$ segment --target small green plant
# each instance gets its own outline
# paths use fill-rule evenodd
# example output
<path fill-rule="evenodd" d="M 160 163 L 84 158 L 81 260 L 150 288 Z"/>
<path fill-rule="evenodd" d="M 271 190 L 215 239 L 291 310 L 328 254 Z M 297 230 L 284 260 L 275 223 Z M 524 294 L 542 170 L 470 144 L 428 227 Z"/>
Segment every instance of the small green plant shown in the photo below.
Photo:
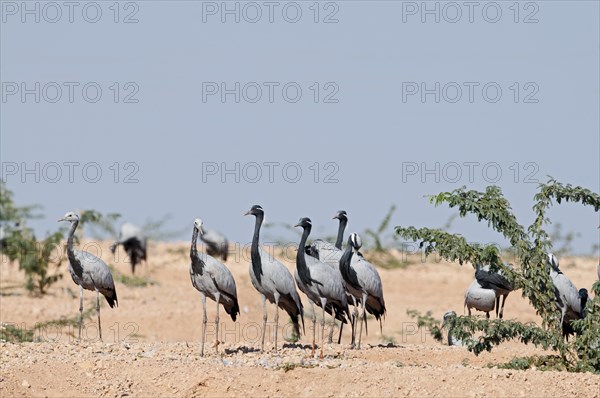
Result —
<path fill-rule="evenodd" d="M 295 344 L 296 343 L 300 340 L 300 336 L 296 333 L 295 329 L 294 329 L 292 320 L 288 318 L 288 325 L 290 325 L 293 327 L 289 327 L 286 329 L 291 331 L 289 335 L 284 334 L 283 339 L 289 343 Z"/>
<path fill-rule="evenodd" d="M 72 326 L 74 327 L 79 325 L 79 315 L 71 317 L 62 317 L 57 319 L 36 323 L 33 329 L 35 331 L 40 330 L 51 327 L 63 327 Z M 83 311 L 82 316 L 83 321 L 91 318 L 96 312 L 95 304 L 92 306 L 88 306 L 88 308 Z"/>
<path fill-rule="evenodd" d="M 63 236 L 63 232 L 56 232 L 41 241 L 37 241 L 29 229 L 23 229 L 17 233 L 13 233 L 9 239 L 10 244 L 18 249 L 19 268 L 25 272 L 26 280 L 25 288 L 32 293 L 41 295 L 45 294 L 49 286 L 50 286 L 62 278 L 62 273 L 59 273 L 59 268 L 65 259 L 61 250 L 61 244 Z"/>
<path fill-rule="evenodd" d="M 183 228 L 180 230 L 169 230 L 165 229 L 165 225 L 171 217 L 168 213 L 161 218 L 156 220 L 150 219 L 143 224 L 141 228 L 146 236 L 151 240 L 166 240 L 176 238 L 186 234 L 189 228 Z"/>
<path fill-rule="evenodd" d="M 12 324 L 8 323 L 0 323 L 0 341 L 2 341 L 14 343 L 31 342 L 33 341 L 34 331 L 29 329 L 21 328 Z"/>
<path fill-rule="evenodd" d="M 492 368 L 506 369 L 523 370 L 534 368 L 544 371 L 561 371 L 566 370 L 564 362 L 560 356 L 552 355 L 534 356 L 536 355 L 528 357 L 520 357 L 514 358 L 507 363 L 501 364 L 488 364 L 487 367 Z"/>
<path fill-rule="evenodd" d="M 572 254 L 573 251 L 572 246 L 573 241 L 581 236 L 581 234 L 577 232 L 571 231 L 564 233 L 561 223 L 555 223 L 552 231 L 550 234 L 550 238 L 553 243 L 553 253 L 560 257 L 560 256 Z"/>
<path fill-rule="evenodd" d="M 368 238 L 365 243 L 367 247 L 372 249 L 377 252 L 385 252 L 386 250 L 385 237 L 382 235 L 386 232 L 392 217 L 396 209 L 396 205 L 392 205 L 384 217 L 377 229 L 375 230 L 369 228 L 365 230 L 364 235 Z"/>
<path fill-rule="evenodd" d="M 407 314 L 412 318 L 416 318 L 418 328 L 426 327 L 435 340 L 439 341 L 443 340 L 442 328 L 441 323 L 439 320 L 432 317 L 432 312 L 428 310 L 424 316 L 419 311 L 412 309 L 408 309 Z"/>
<path fill-rule="evenodd" d="M 36 323 L 33 328 L 30 329 L 23 326 L 22 327 L 9 323 L 0 323 L 0 341 L 4 341 L 13 343 L 32 342 L 39 338 L 39 332 L 51 328 L 61 328 L 70 326 L 75 327 L 79 324 L 79 315 L 72 317 L 62 317 L 58 319 L 41 322 Z M 96 311 L 95 306 L 87 309 L 82 313 L 84 321 L 91 318 Z"/>
<path fill-rule="evenodd" d="M 498 245 L 468 243 L 464 237 L 436 229 L 396 226 L 396 234 L 419 243 L 426 256 L 434 253 L 449 261 L 455 261 L 461 264 L 489 264 L 492 270 L 502 270 L 507 279 L 523 293 L 541 318 L 541 326 L 531 323 L 521 323 L 516 321 L 480 319 L 462 316 L 450 318 L 447 323 L 450 333 L 476 354 L 487 351 L 507 340 L 517 339 L 526 344 L 532 344 L 557 351 L 563 368 L 573 371 L 590 370 L 600 374 L 600 287 L 597 282 L 593 287 L 595 297 L 589 301 L 585 319 L 572 323 L 578 334 L 568 344 L 563 340 L 560 322 L 555 305 L 554 288 L 546 262 L 547 254 L 552 248 L 551 236 L 543 229 L 550 221 L 546 214 L 552 203 L 571 202 L 593 207 L 597 213 L 600 209 L 600 195 L 585 188 L 560 183 L 550 177 L 548 182 L 540 185 L 534 200 L 534 221 L 527 229 L 519 224 L 507 200 L 498 186 L 490 186 L 483 192 L 468 190 L 464 187 L 452 191 L 430 196 L 430 202 L 439 205 L 445 203 L 451 208 L 457 208 L 461 218 L 471 213 L 480 221 L 486 221 L 490 227 L 504 236 L 509 242 L 517 264 L 513 269 L 503 263 Z"/>
<path fill-rule="evenodd" d="M 11 262 L 17 261 L 20 269 L 24 271 L 26 276 L 26 288 L 30 293 L 42 295 L 46 293 L 48 287 L 60 279 L 63 275 L 57 271 L 64 260 L 60 244 L 63 234 L 62 230 L 51 234 L 42 240 L 37 240 L 32 230 L 24 225 L 26 220 L 38 217 L 32 212 L 40 206 L 31 206 L 19 207 L 14 204 L 12 192 L 6 188 L 4 182 L 0 180 L 0 222 L 3 227 L 3 237 L 0 247 L 0 252 L 8 257 Z"/>
<path fill-rule="evenodd" d="M 386 335 L 382 335 L 381 338 L 382 343 L 385 344 L 389 345 L 393 345 L 397 344 L 397 343 L 396 339 L 392 336 Z"/>
<path fill-rule="evenodd" d="M 288 362 L 286 362 L 274 368 L 277 370 L 282 370 L 286 373 L 297 368 L 314 368 L 315 366 L 314 364 L 296 363 Z"/>
<path fill-rule="evenodd" d="M 123 274 L 112 266 L 109 266 L 110 269 L 113 276 L 114 281 L 121 283 L 127 286 L 134 287 L 144 287 L 156 284 L 156 282 L 146 277 L 139 277 L 141 276 Z"/>
<path fill-rule="evenodd" d="M 80 240 L 84 235 L 85 230 L 89 227 L 92 237 L 99 239 L 104 239 L 108 236 L 116 236 L 117 232 L 116 223 L 121 216 L 119 213 L 111 213 L 103 214 L 95 210 L 88 209 L 80 211 L 80 222 L 79 227 L 76 233 Z"/>

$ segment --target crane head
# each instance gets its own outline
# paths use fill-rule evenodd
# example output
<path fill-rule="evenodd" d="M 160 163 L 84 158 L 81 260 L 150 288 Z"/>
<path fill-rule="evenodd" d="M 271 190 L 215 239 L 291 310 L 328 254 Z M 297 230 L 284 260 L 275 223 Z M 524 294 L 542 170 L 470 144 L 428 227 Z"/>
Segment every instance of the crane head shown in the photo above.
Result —
<path fill-rule="evenodd" d="M 457 316 L 456 312 L 452 310 L 448 311 L 444 314 L 443 319 L 444 321 L 448 321 L 447 320 Z"/>
<path fill-rule="evenodd" d="M 552 253 L 548 253 L 547 256 L 547 264 L 548 264 L 553 268 L 557 270 L 559 269 L 559 262 L 556 256 Z"/>
<path fill-rule="evenodd" d="M 300 218 L 299 221 L 294 227 L 311 228 L 312 226 L 312 221 L 309 219 L 311 218 L 303 217 L 305 218 Z"/>
<path fill-rule="evenodd" d="M 342 220 L 346 220 L 347 222 L 347 215 L 346 211 L 342 210 L 339 210 L 333 218 L 333 219 L 337 219 L 341 221 Z"/>
<path fill-rule="evenodd" d="M 360 249 L 362 245 L 362 241 L 360 237 L 357 233 L 353 233 L 349 236 L 348 241 L 348 245 L 352 247 L 357 253 L 359 249 Z"/>
<path fill-rule="evenodd" d="M 201 235 L 204 234 L 203 226 L 203 222 L 200 218 L 196 218 L 194 221 L 194 228 L 198 230 Z"/>
<path fill-rule="evenodd" d="M 260 215 L 264 215 L 264 213 L 263 208 L 259 205 L 254 205 L 249 211 L 244 214 L 244 216 L 249 215 L 253 215 L 255 216 Z"/>
<path fill-rule="evenodd" d="M 67 212 L 62 218 L 58 220 L 58 222 L 65 221 L 73 222 L 78 221 L 79 221 L 79 216 L 74 212 Z"/>

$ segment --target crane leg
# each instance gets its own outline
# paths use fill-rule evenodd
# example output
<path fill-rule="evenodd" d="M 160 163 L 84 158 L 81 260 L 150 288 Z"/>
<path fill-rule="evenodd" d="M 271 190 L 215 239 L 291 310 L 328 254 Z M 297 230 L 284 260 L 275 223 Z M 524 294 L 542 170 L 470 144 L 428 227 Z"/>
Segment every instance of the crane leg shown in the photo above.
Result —
<path fill-rule="evenodd" d="M 360 320 L 359 338 L 358 343 L 358 349 L 361 349 L 362 333 L 363 322 L 366 323 L 366 299 L 365 295 L 363 295 L 362 302 L 362 307 L 363 313 Z"/>
<path fill-rule="evenodd" d="M 219 319 L 220 321 L 219 314 L 219 308 L 220 294 L 216 294 L 216 307 L 217 305 L 216 312 L 215 325 L 216 333 L 215 346 L 215 350 L 218 354 L 218 347 L 220 343 L 219 338 Z"/>
<path fill-rule="evenodd" d="M 503 295 L 502 299 L 502 303 L 499 315 L 500 319 L 503 319 L 503 312 L 505 301 L 507 297 L 507 295 Z"/>
<path fill-rule="evenodd" d="M 101 342 L 102 340 L 101 320 L 100 318 L 100 301 L 99 296 L 100 294 L 98 290 L 96 288 L 97 302 L 97 307 L 96 305 L 98 320 L 99 338 Z"/>
<path fill-rule="evenodd" d="M 339 333 L 338 340 L 337 344 L 341 344 L 342 333 L 343 329 L 343 323 L 344 325 L 343 321 L 340 321 L 340 328 Z"/>
<path fill-rule="evenodd" d="M 278 335 L 278 326 L 279 316 L 278 312 L 279 308 L 278 301 L 279 303 L 279 297 L 277 294 L 275 298 L 276 300 L 276 304 L 275 323 L 275 341 L 274 348 L 277 353 Z"/>
<path fill-rule="evenodd" d="M 329 344 L 333 343 L 333 335 L 336 324 L 335 319 L 335 317 L 334 317 L 332 322 L 328 337 L 328 342 Z"/>
<path fill-rule="evenodd" d="M 203 294 L 201 294 L 202 305 L 203 309 L 202 332 L 201 333 L 201 355 L 203 358 L 204 354 L 204 349 L 206 330 L 207 319 L 206 310 L 206 296 Z"/>
<path fill-rule="evenodd" d="M 354 307 L 352 319 L 352 329 L 351 344 L 351 348 L 355 348 L 356 341 L 356 325 L 358 318 L 358 306 L 356 300 L 357 299 L 353 297 L 354 303 Z"/>
<path fill-rule="evenodd" d="M 80 305 L 79 310 L 80 314 L 79 315 L 79 339 L 81 342 L 81 336 L 83 317 L 82 319 L 83 307 L 83 288 L 84 287 L 80 286 Z"/>
<path fill-rule="evenodd" d="M 313 332 L 312 346 L 311 357 L 313 357 L 314 356 L 316 347 L 315 348 L 316 332 L 316 314 L 314 306 L 311 301 L 312 312 Z"/>
<path fill-rule="evenodd" d="M 328 301 L 324 298 L 321 298 L 322 310 L 322 317 L 321 324 L 322 328 L 321 339 L 321 346 L 320 359 L 323 359 L 324 355 L 324 344 L 325 334 L 324 336 L 325 330 L 325 311 L 326 301 Z"/>
<path fill-rule="evenodd" d="M 266 295 L 262 295 L 263 308 L 264 312 L 263 319 L 262 338 L 261 343 L 261 352 L 265 351 L 264 350 L 265 331 L 266 331 L 267 318 Z"/>
<path fill-rule="evenodd" d="M 499 313 L 500 301 L 500 297 L 498 297 L 500 296 L 496 297 L 496 315 L 498 319 Z"/>

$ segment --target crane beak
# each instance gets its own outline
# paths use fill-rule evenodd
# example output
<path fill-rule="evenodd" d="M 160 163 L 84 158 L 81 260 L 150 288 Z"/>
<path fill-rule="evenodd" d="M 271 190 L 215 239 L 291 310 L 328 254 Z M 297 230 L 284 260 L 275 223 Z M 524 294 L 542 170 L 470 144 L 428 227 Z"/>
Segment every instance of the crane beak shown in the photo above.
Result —
<path fill-rule="evenodd" d="M 338 215 L 336 215 L 331 219 L 339 219 Z"/>
<path fill-rule="evenodd" d="M 251 214 L 250 210 L 249 212 L 248 210 L 247 212 L 242 215 L 245 216 L 246 216 Z"/>
<path fill-rule="evenodd" d="M 58 218 L 57 222 L 66 221 L 66 219 L 64 217 L 59 219 Z"/>
<path fill-rule="evenodd" d="M 293 226 L 295 227 L 300 227 L 301 225 L 300 224 L 296 224 L 296 225 Z"/>

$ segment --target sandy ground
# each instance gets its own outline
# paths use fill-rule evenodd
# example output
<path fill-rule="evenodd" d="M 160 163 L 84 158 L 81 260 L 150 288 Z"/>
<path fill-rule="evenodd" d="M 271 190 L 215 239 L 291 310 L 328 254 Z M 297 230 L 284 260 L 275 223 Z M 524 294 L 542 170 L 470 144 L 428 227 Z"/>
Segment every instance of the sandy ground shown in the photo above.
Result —
<path fill-rule="evenodd" d="M 545 353 L 541 349 L 512 342 L 477 357 L 460 347 L 448 347 L 437 342 L 423 329 L 419 329 L 406 313 L 407 309 L 430 310 L 439 318 L 449 309 L 462 313 L 464 291 L 474 276 L 471 266 L 409 258 L 412 264 L 403 269 L 380 270 L 388 312 L 381 335 L 374 319 L 369 320 L 369 335 L 363 337 L 364 348 L 360 350 L 349 350 L 349 330 L 345 329 L 341 345 L 326 343 L 325 358 L 311 357 L 310 343 L 312 339 L 311 307 L 304 295 L 307 334 L 296 345 L 281 339 L 289 336 L 290 325 L 284 313 L 280 318 L 279 351 L 273 353 L 273 324 L 269 325 L 267 339 L 269 351 L 260 353 L 259 326 L 262 322 L 261 300 L 248 277 L 248 254 L 245 250 L 231 256 L 227 263 L 236 280 L 242 313 L 235 324 L 221 309 L 219 353 L 214 350 L 216 304 L 208 300 L 207 356 L 200 358 L 201 301 L 189 278 L 189 246 L 182 244 L 153 244 L 149 252 L 149 262 L 139 267 L 136 274 L 154 283 L 145 287 L 132 287 L 117 283 L 119 307 L 113 310 L 102 302 L 103 342 L 98 341 L 95 312 L 85 322 L 83 341 L 76 341 L 77 329 L 70 326 L 50 326 L 35 331 L 35 343 L 0 343 L 0 392 L 1 396 L 309 396 L 557 396 L 600 397 L 600 375 L 534 370 L 520 371 L 489 368 L 489 364 L 505 363 L 515 357 Z M 37 323 L 76 316 L 78 312 L 78 289 L 67 275 L 42 298 L 31 297 L 21 288 L 14 288 L 25 280 L 17 267 L 3 259 L 0 269 L 0 322 L 31 328 Z M 561 267 L 577 286 L 590 288 L 595 277 L 597 260 L 580 258 L 562 258 Z M 518 291 L 507 299 L 504 313 L 506 318 L 537 322 L 535 313 Z M 113 257 L 108 250 L 108 243 L 101 243 L 102 257 L 128 276 L 131 271 L 122 251 Z M 275 253 L 293 270 L 293 251 Z M 95 293 L 85 291 L 84 309 L 95 307 Z M 273 320 L 274 308 L 269 306 L 269 321 Z"/>

